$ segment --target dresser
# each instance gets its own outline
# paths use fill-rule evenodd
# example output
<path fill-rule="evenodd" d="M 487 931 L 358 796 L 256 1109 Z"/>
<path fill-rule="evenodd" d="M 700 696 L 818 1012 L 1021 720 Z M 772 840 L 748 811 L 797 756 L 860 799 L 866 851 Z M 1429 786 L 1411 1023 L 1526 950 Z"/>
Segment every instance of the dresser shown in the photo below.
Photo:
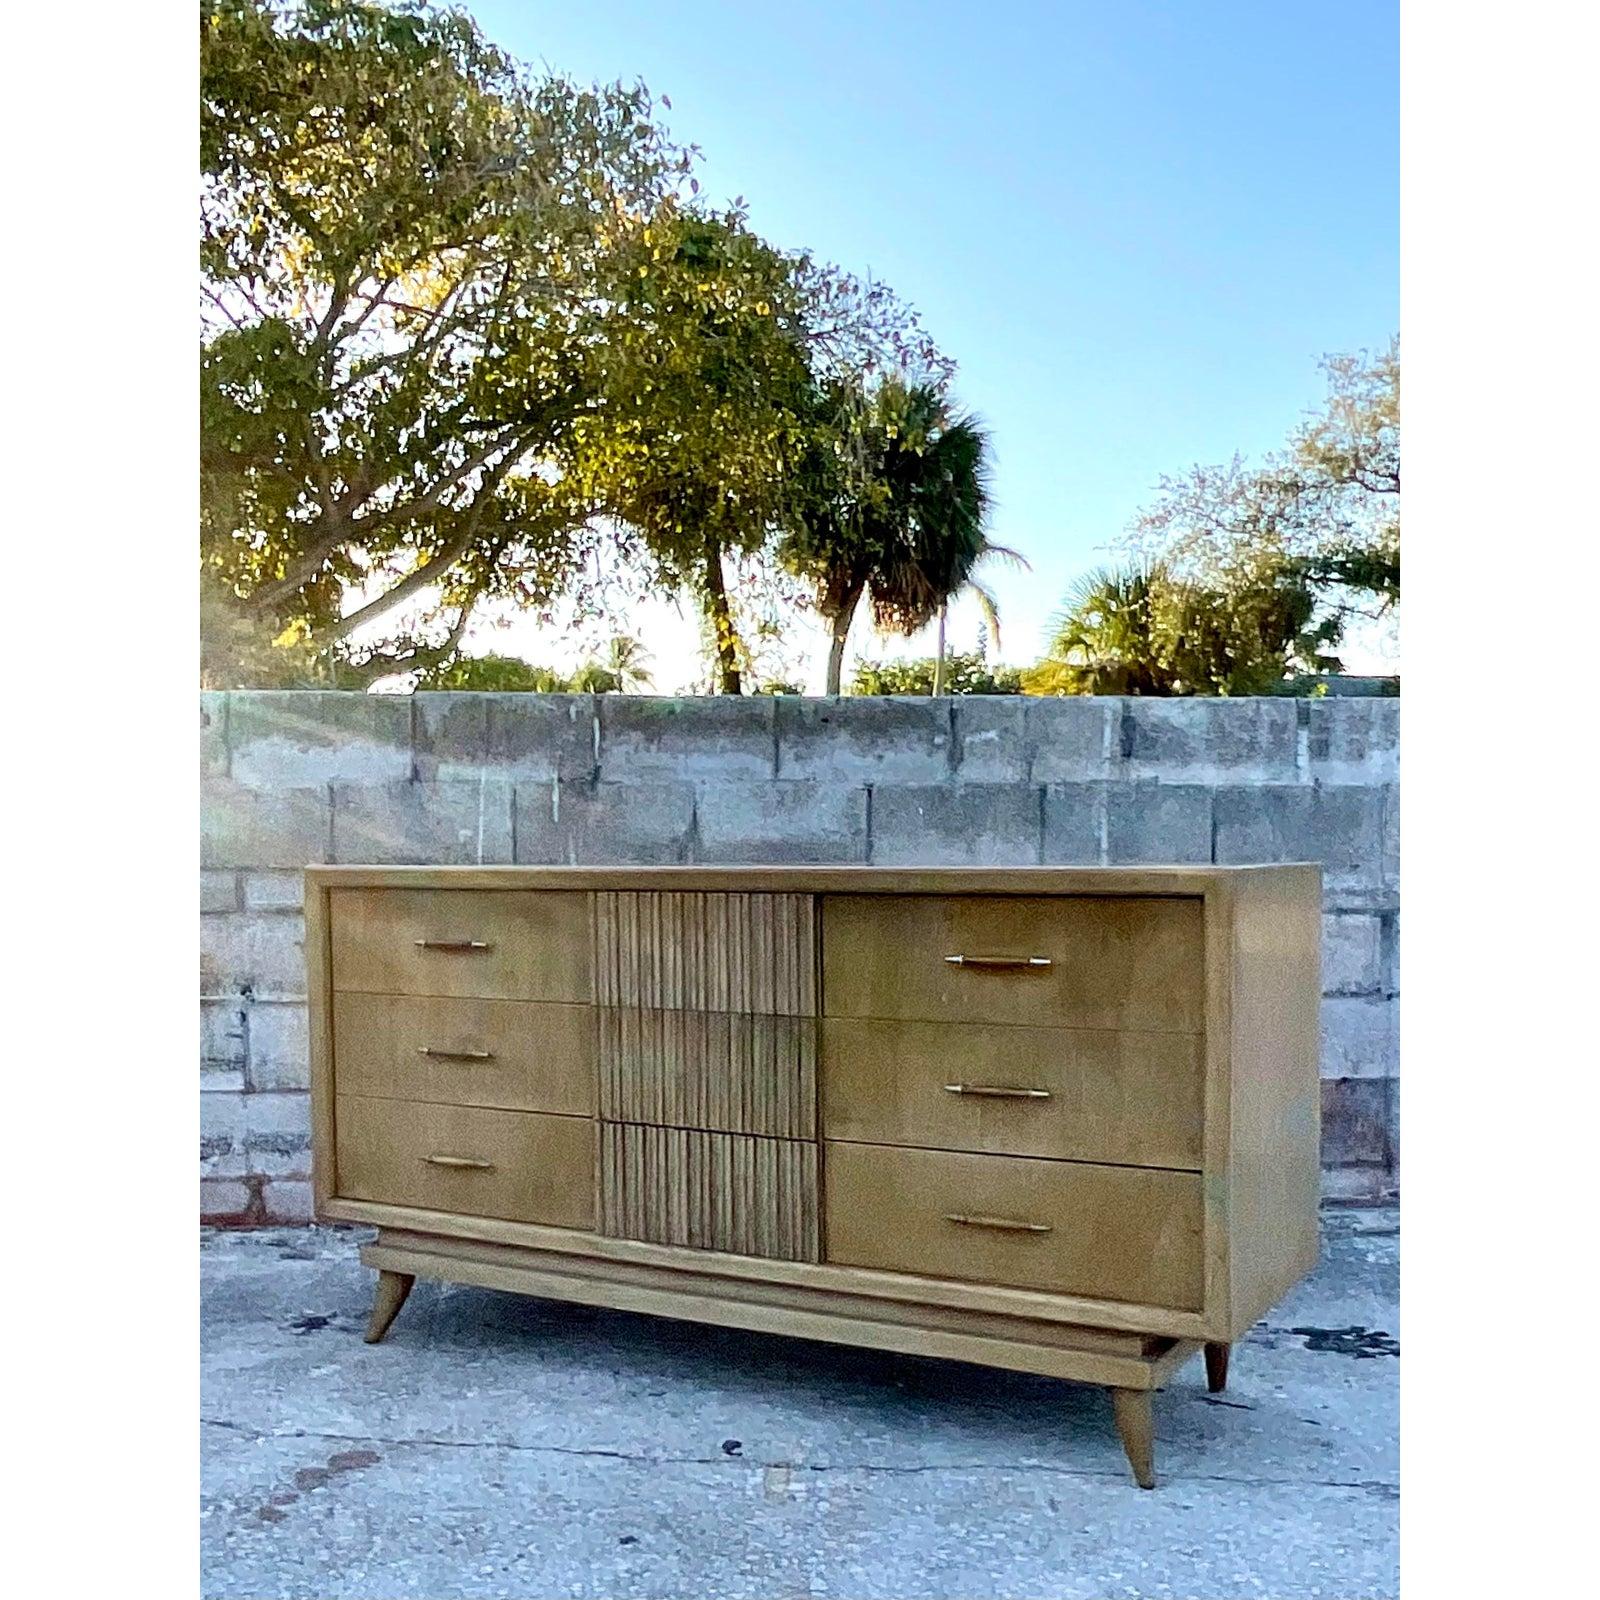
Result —
<path fill-rule="evenodd" d="M 1232 1344 L 1314 1265 L 1318 1251 L 1320 871 L 1301 866 L 1037 869 L 313 867 L 305 875 L 317 1215 L 379 1229 L 361 1260 L 379 1273 L 368 1340 L 383 1338 L 418 1276 L 587 1304 L 984 1364 L 1104 1386 L 1135 1480 L 1154 1486 L 1152 1393 L 1201 1352 L 1210 1389 L 1223 1389 Z"/>

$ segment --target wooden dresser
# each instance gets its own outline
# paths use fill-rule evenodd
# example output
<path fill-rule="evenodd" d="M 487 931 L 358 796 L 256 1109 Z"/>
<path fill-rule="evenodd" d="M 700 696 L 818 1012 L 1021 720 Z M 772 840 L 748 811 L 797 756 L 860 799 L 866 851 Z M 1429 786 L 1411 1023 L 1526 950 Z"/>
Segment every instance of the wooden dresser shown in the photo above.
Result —
<path fill-rule="evenodd" d="M 1107 1386 L 1135 1478 L 1153 1485 L 1151 1393 L 1203 1347 L 1211 1389 L 1224 1386 L 1229 1349 L 1317 1260 L 1320 871 L 1314 866 L 1102 869 L 312 867 L 305 875 L 317 1209 L 321 1218 L 378 1225 L 361 1259 L 380 1273 L 368 1339 L 382 1339 L 417 1275 L 674 1317 L 977 1362 Z"/>

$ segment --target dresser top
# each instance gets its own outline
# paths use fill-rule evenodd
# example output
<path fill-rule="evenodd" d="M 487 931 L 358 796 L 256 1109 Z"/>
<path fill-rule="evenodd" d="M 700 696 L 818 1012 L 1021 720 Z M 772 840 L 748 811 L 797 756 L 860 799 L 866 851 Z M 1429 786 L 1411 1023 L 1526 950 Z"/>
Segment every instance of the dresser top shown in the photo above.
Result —
<path fill-rule="evenodd" d="M 325 888 L 379 886 L 426 888 L 719 891 L 724 890 L 784 892 L 986 894 L 1203 895 L 1231 885 L 1265 887 L 1273 881 L 1320 881 L 1321 867 L 1316 863 L 1248 865 L 1192 865 L 984 867 L 917 867 L 754 865 L 728 866 L 485 866 L 318 865 L 305 868 L 307 884 Z"/>

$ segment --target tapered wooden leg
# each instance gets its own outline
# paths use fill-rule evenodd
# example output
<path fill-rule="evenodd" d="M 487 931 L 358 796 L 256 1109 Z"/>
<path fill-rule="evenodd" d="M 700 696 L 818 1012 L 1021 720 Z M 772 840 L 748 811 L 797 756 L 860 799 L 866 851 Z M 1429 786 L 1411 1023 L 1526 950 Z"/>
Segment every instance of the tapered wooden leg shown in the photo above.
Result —
<path fill-rule="evenodd" d="M 1212 1393 L 1221 1393 L 1226 1387 L 1231 1346 L 1225 1343 L 1208 1343 L 1204 1344 L 1204 1357 L 1208 1391 Z"/>
<path fill-rule="evenodd" d="M 1154 1433 L 1151 1390 L 1111 1389 L 1116 1425 L 1136 1482 L 1143 1489 L 1153 1489 L 1155 1485 L 1153 1462 Z"/>
<path fill-rule="evenodd" d="M 377 1283 L 374 1302 L 365 1336 L 365 1342 L 376 1343 L 383 1339 L 407 1299 L 415 1280 L 413 1275 L 380 1269 Z"/>

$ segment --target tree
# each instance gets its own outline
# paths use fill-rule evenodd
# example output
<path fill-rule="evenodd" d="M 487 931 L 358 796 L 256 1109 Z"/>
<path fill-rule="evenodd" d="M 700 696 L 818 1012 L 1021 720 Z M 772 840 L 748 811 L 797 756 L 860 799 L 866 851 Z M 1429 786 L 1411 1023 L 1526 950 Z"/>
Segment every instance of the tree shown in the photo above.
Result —
<path fill-rule="evenodd" d="M 857 695 L 931 695 L 937 692 L 953 695 L 1014 695 L 1022 692 L 1022 674 L 1014 668 L 992 666 L 981 654 L 952 652 L 944 659 L 942 687 L 936 691 L 934 685 L 941 663 L 934 657 L 858 665 L 852 680 L 851 693 Z"/>
<path fill-rule="evenodd" d="M 1327 357 L 1321 365 L 1329 384 L 1322 406 L 1291 434 L 1286 448 L 1252 469 L 1237 455 L 1228 465 L 1192 468 L 1188 473 L 1159 480 L 1157 501 L 1135 519 L 1128 546 L 1140 559 L 1162 562 L 1173 574 L 1234 595 L 1271 588 L 1284 567 L 1339 615 L 1385 616 L 1397 609 L 1400 595 L 1399 516 L 1400 487 L 1399 350 L 1397 338 L 1375 357 L 1359 354 Z"/>
<path fill-rule="evenodd" d="M 1338 641 L 1342 625 L 1338 616 L 1318 616 L 1317 597 L 1303 576 L 1284 566 L 1260 575 L 1254 583 L 1224 590 L 1181 577 L 1160 564 L 1090 572 L 1074 589 L 1062 614 L 1054 622 L 1044 659 L 1022 676 L 1024 691 L 1033 694 L 1181 695 L 1248 695 L 1268 692 L 1293 673 L 1338 670 L 1338 661 L 1328 653 Z"/>
<path fill-rule="evenodd" d="M 554 693 L 569 692 L 573 687 L 572 681 L 553 669 L 538 666 L 513 656 L 491 653 L 476 657 L 457 656 L 446 663 L 432 665 L 418 673 L 414 686 L 416 690 L 487 691 L 507 692 L 512 691 Z"/>
<path fill-rule="evenodd" d="M 596 314 L 596 290 L 617 247 L 671 205 L 688 160 L 652 126 L 643 88 L 581 89 L 557 77 L 533 83 L 460 13 L 329 0 L 201 0 L 202 559 L 245 615 L 280 637 L 334 645 L 412 596 L 432 589 L 449 628 L 433 659 L 453 652 L 473 607 L 485 594 L 545 605 L 574 577 L 595 506 L 541 464 L 561 454 L 601 382 L 604 355 L 584 340 Z M 427 661 L 413 647 L 369 658 L 373 674 Z M 361 589 L 364 603 L 343 611 L 346 589 Z"/>
<path fill-rule="evenodd" d="M 990 587 L 970 574 L 956 594 L 971 593 L 978 603 L 983 619 L 983 636 L 980 642 L 980 655 L 986 654 L 987 643 L 991 641 L 997 651 L 1002 649 L 1000 631 L 1001 622 L 997 597 Z M 939 607 L 934 676 L 931 693 L 938 695 L 945 692 L 945 673 L 948 600 Z M 985 539 L 975 567 L 991 559 L 1003 560 L 1023 570 L 1031 570 L 1030 564 L 1020 552 L 1010 547 L 992 543 Z"/>
<path fill-rule="evenodd" d="M 815 407 L 824 419 L 809 438 L 800 473 L 795 518 L 782 547 L 786 566 L 812 583 L 817 606 L 832 631 L 826 692 L 839 693 L 844 649 L 851 623 L 863 598 L 869 599 L 878 627 L 910 636 L 935 618 L 970 577 L 987 546 L 982 527 L 988 510 L 987 435 L 973 417 L 954 412 L 937 385 L 889 376 L 867 394 L 839 387 L 823 391 Z"/>

